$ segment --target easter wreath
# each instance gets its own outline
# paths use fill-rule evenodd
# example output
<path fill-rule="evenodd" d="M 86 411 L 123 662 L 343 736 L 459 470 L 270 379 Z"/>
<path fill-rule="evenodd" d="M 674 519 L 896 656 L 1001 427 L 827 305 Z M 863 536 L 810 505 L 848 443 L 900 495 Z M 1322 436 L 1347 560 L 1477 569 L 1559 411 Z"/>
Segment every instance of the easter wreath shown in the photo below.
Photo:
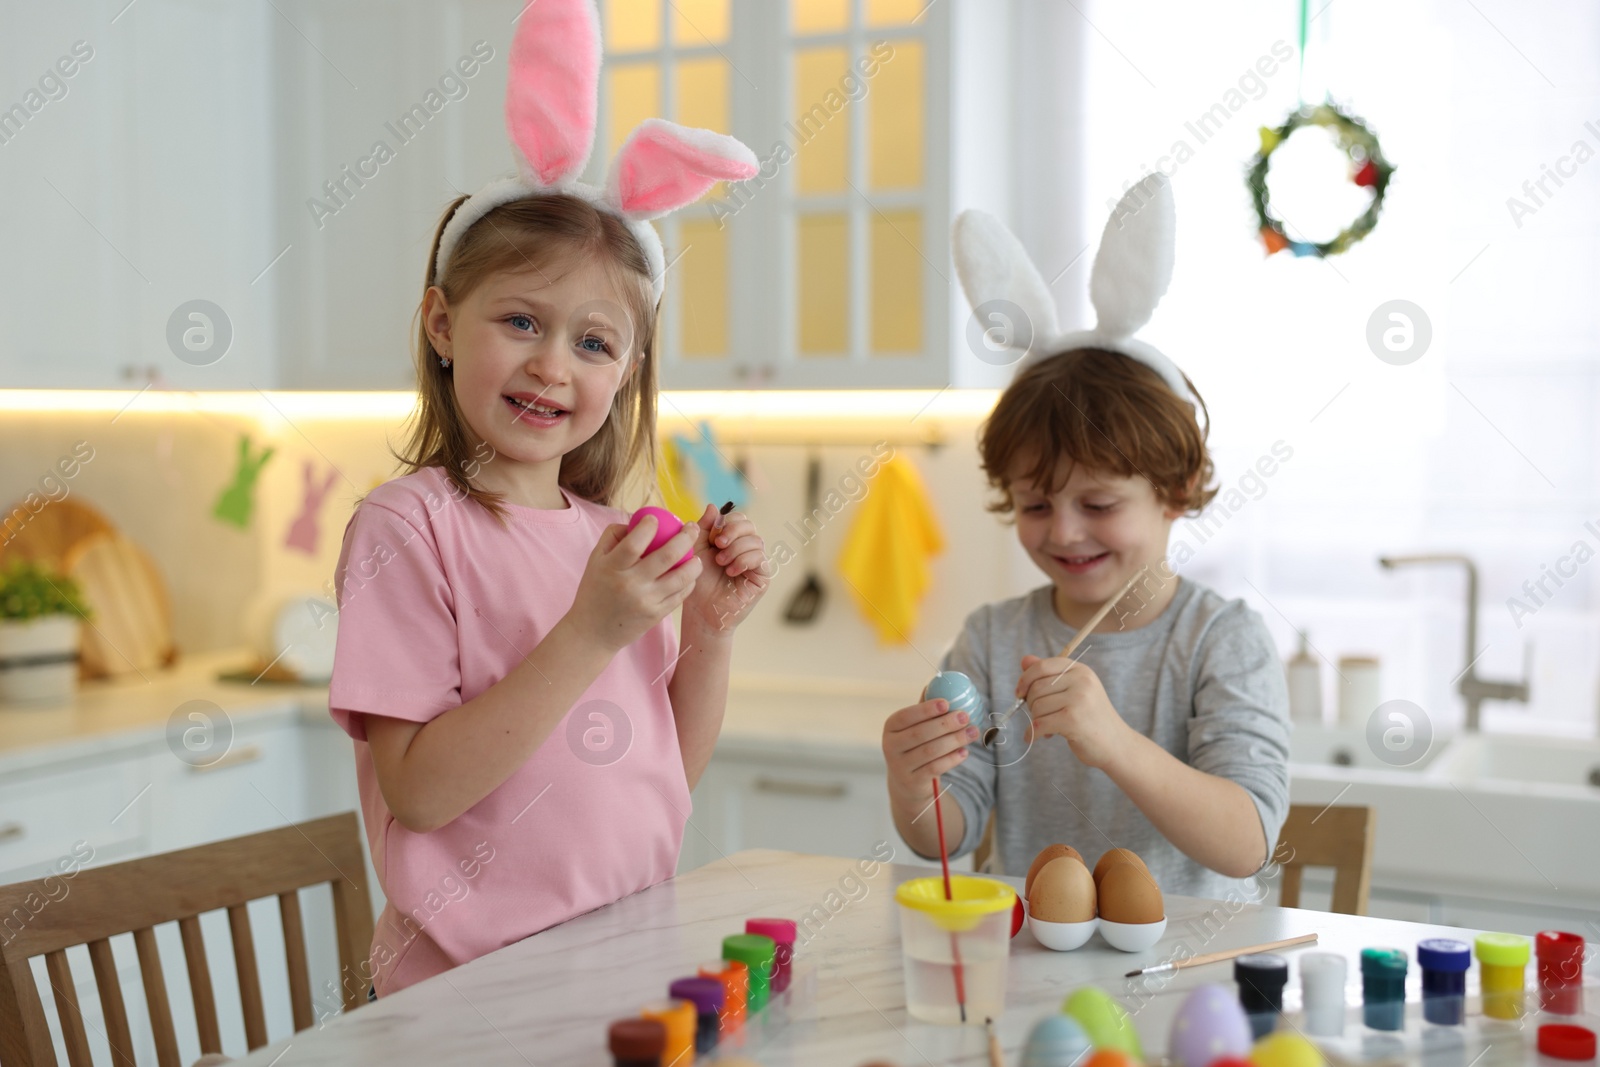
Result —
<path fill-rule="evenodd" d="M 1396 168 L 1384 158 L 1376 135 L 1362 120 L 1329 103 L 1298 108 L 1281 126 L 1260 128 L 1261 146 L 1248 172 L 1247 183 L 1257 217 L 1259 233 L 1269 255 L 1287 249 L 1296 256 L 1315 255 L 1324 257 L 1344 252 L 1373 231 L 1380 213 L 1390 178 Z M 1333 238 L 1323 242 L 1294 241 L 1285 232 L 1283 220 L 1272 214 L 1267 181 L 1271 155 L 1297 130 L 1307 126 L 1320 126 L 1331 130 L 1337 144 L 1351 162 L 1351 181 L 1372 191 L 1372 199 L 1366 210 Z"/>

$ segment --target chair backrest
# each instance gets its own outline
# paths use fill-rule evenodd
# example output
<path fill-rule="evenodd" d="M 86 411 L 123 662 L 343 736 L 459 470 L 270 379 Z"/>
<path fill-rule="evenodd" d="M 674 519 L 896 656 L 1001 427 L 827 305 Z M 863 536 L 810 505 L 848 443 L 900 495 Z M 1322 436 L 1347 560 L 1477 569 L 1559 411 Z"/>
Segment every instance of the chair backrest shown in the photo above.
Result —
<path fill-rule="evenodd" d="M 107 1038 L 116 1067 L 133 1064 L 133 1044 L 109 938 L 132 933 L 160 1067 L 181 1067 L 176 1037 L 153 927 L 173 920 L 179 924 L 202 1053 L 222 1053 L 215 1003 L 199 918 L 202 913 L 226 908 L 238 975 L 247 1045 L 252 1051 L 268 1042 L 247 904 L 253 900 L 276 895 L 284 934 L 294 1029 L 303 1031 L 315 1023 L 298 889 L 331 882 L 344 1011 L 366 1004 L 366 965 L 374 929 L 360 824 L 353 811 L 305 823 L 76 873 L 65 896 L 60 894 L 60 880 L 45 879 L 0 886 L 0 1062 L 7 1067 L 59 1067 L 30 960 L 43 955 L 71 1067 L 91 1067 L 90 1054 L 66 950 L 81 945 L 87 948 L 103 1012 Z"/>
<path fill-rule="evenodd" d="M 1335 872 L 1330 911 L 1364 916 L 1368 908 L 1376 813 L 1373 807 L 1299 804 L 1291 806 L 1281 832 L 1274 858 L 1282 868 L 1280 907 L 1299 907 L 1302 871 L 1306 867 L 1332 867 Z"/>

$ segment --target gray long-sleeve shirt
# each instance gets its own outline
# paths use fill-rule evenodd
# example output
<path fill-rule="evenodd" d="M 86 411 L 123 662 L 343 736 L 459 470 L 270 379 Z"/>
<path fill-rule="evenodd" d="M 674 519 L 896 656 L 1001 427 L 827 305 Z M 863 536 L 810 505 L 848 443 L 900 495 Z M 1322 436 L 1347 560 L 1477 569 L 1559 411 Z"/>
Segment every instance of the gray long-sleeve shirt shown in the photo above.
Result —
<path fill-rule="evenodd" d="M 1139 628 L 1118 630 L 1114 614 L 1090 635 L 1075 657 L 1095 672 L 1121 718 L 1185 764 L 1238 783 L 1253 798 L 1270 851 L 1288 811 L 1288 701 L 1285 674 L 1273 642 L 1260 616 L 1241 600 L 1228 600 L 1188 579 L 1181 579 L 1173 599 L 1156 619 Z M 997 809 L 996 848 L 1004 873 L 1022 875 L 1042 848 L 1056 842 L 1075 847 L 1090 865 L 1109 847 L 1129 848 L 1142 857 L 1165 893 L 1216 898 L 1251 893 L 1251 886 L 1202 866 L 1172 845 L 1108 776 L 1079 762 L 1061 736 L 1046 737 L 1023 751 L 1023 709 L 996 750 L 973 742 L 969 758 L 941 778 L 965 816 L 965 834 L 951 856 L 966 854 L 978 845 L 991 811 Z M 1020 597 L 984 606 L 970 614 L 940 666 L 967 674 L 998 714 L 1013 706 L 1022 655 L 1057 656 L 1077 632 L 1056 616 L 1048 584 Z"/>

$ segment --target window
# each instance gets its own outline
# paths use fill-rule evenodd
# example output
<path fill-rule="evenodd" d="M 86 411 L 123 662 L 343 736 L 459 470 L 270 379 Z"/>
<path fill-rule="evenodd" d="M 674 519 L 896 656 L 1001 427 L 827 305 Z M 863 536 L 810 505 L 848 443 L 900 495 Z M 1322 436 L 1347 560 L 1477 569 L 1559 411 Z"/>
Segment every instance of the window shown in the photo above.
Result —
<path fill-rule="evenodd" d="M 915 0 L 603 0 L 602 14 L 607 54 L 602 84 L 600 145 L 612 154 L 639 121 L 653 115 L 733 134 L 749 145 L 763 164 L 756 180 L 715 189 L 698 204 L 658 223 L 671 265 L 663 313 L 663 378 L 672 387 L 879 385 L 943 385 L 948 372 L 947 329 L 949 182 L 937 164 L 949 137 L 940 127 L 949 79 L 931 73 L 945 53 L 946 22 L 938 6 Z"/>

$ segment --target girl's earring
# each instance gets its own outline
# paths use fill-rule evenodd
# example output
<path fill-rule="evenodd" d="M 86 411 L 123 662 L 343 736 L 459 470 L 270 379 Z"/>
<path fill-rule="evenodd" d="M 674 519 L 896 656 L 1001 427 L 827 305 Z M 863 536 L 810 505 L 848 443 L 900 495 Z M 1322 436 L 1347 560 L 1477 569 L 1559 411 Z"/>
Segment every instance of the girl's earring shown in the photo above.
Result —
<path fill-rule="evenodd" d="M 451 365 L 451 360 L 449 357 L 441 355 L 439 359 L 440 366 L 444 368 L 449 368 Z"/>

